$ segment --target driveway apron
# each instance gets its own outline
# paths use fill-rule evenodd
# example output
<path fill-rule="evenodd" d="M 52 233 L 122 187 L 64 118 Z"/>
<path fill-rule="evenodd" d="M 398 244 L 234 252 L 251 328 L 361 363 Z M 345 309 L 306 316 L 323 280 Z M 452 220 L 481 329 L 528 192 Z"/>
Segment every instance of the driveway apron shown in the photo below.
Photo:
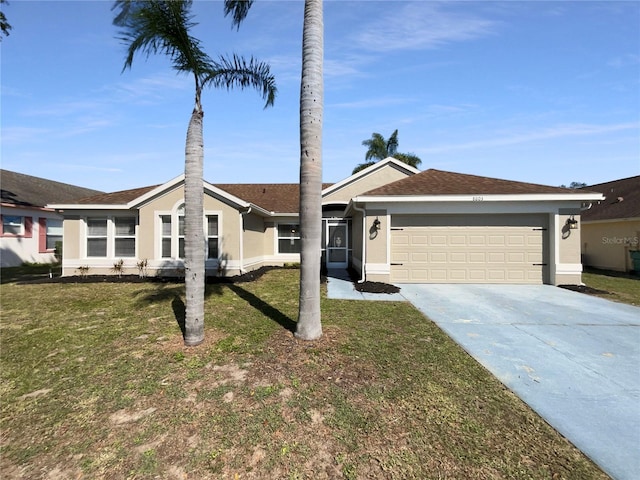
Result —
<path fill-rule="evenodd" d="M 640 479 L 640 308 L 617 303 L 548 285 L 417 285 L 401 284 L 401 294 L 441 328 L 470 354 L 557 430 L 616 480 Z"/>

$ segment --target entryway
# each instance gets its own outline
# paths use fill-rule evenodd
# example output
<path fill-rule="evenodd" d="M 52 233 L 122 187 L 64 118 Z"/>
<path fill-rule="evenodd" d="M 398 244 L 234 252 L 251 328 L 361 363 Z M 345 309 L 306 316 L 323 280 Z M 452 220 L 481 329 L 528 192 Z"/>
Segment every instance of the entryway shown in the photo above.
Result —
<path fill-rule="evenodd" d="M 346 269 L 348 266 L 348 253 L 349 239 L 348 222 L 337 220 L 327 220 L 325 225 L 326 253 L 326 265 L 327 269 Z"/>

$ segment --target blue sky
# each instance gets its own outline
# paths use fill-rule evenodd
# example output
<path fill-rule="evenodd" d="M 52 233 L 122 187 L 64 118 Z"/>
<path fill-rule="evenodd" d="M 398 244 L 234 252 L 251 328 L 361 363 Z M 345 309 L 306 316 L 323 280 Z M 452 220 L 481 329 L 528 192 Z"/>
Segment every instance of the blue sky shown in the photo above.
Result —
<path fill-rule="evenodd" d="M 356 164 L 363 162 L 366 149 L 361 143 L 377 131 L 387 138 L 397 127 L 401 152 L 413 152 L 423 160 L 421 167 L 553 185 L 580 181 L 592 184 L 640 174 L 640 1 L 429 2 L 325 0 L 325 104 L 323 150 L 323 181 L 336 182 L 348 176 Z M 186 128 L 193 105 L 193 85 L 190 77 L 177 75 L 164 57 L 136 57 L 132 69 L 122 72 L 125 47 L 117 41 L 110 1 L 36 1 L 12 0 L 3 9 L 14 30 L 1 43 L 1 106 L 2 168 L 109 192 L 162 183 L 183 173 Z M 274 107 L 264 110 L 262 98 L 253 90 L 208 90 L 204 92 L 205 180 L 214 183 L 257 183 L 298 182 L 299 169 L 298 110 L 303 1 L 258 0 L 238 32 L 224 16 L 222 1 L 195 1 L 194 12 L 199 23 L 194 32 L 210 55 L 236 53 L 270 62 L 280 92 Z"/>

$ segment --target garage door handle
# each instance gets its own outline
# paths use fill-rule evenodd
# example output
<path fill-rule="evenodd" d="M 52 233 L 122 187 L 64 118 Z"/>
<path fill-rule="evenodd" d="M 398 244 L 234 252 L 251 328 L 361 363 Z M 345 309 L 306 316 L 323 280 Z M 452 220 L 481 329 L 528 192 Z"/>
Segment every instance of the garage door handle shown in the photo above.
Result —
<path fill-rule="evenodd" d="M 403 263 L 392 263 L 389 265 L 394 266 L 403 266 Z"/>
<path fill-rule="evenodd" d="M 535 263 L 531 265 L 535 266 L 547 266 L 547 264 L 545 263 Z"/>

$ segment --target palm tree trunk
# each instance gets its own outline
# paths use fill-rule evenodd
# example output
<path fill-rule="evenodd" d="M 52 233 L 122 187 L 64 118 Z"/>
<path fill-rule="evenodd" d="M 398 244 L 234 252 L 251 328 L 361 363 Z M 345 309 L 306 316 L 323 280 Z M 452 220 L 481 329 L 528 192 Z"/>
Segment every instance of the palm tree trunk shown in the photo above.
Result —
<path fill-rule="evenodd" d="M 204 194 L 203 189 L 203 111 L 197 107 L 192 114 L 187 133 L 185 157 L 185 273 L 186 307 L 184 341 L 185 345 L 192 346 L 200 344 L 204 339 L 204 304 L 205 282 L 205 249 L 203 215 Z"/>
<path fill-rule="evenodd" d="M 301 147 L 300 170 L 300 213 L 301 235 L 301 260 L 299 310 L 296 337 L 306 340 L 318 339 L 322 334 L 320 303 L 321 238 L 322 216 L 321 195 L 322 187 L 322 133 L 323 109 L 323 0 L 305 0 L 302 54 L 302 71 L 300 101 L 300 137 Z"/>

